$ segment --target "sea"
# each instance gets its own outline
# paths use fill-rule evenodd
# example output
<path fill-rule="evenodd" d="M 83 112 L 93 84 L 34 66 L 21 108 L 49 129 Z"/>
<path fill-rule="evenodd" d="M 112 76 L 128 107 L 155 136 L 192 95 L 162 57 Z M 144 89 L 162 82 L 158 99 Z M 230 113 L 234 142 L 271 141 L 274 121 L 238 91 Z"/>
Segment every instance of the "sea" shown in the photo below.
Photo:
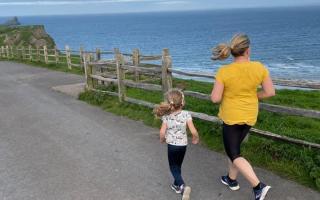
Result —
<path fill-rule="evenodd" d="M 137 13 L 87 15 L 43 16 L 22 16 L 18 19 L 25 25 L 43 24 L 48 32 L 54 39 L 59 48 L 64 48 L 66 44 L 77 51 L 82 44 L 88 50 L 94 50 L 98 48 L 105 50 L 111 50 L 118 47 L 121 52 L 130 53 L 135 48 L 139 48 L 142 54 L 149 55 L 160 55 L 163 48 L 169 48 L 173 61 L 173 68 L 187 71 L 209 73 L 215 73 L 220 66 L 232 61 L 231 59 L 221 62 L 211 60 L 211 49 L 216 45 L 222 42 L 228 42 L 235 33 L 246 33 L 250 37 L 252 45 L 252 53 L 251 60 L 260 61 L 268 67 L 271 73 L 272 77 L 286 79 L 320 81 L 320 7 L 293 7 L 289 8 L 261 8 L 218 10 L 172 12 Z"/>

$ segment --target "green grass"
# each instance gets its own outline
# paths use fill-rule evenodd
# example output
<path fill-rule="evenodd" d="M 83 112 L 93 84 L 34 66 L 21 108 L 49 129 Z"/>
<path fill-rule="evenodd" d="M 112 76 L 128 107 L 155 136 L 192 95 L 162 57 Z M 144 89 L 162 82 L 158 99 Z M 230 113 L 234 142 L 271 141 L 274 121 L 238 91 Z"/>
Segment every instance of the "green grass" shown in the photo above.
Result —
<path fill-rule="evenodd" d="M 282 142 L 265 139 L 251 134 L 249 141 L 243 144 L 242 153 L 248 159 L 255 165 L 272 171 L 283 177 L 296 181 L 302 184 L 320 191 L 320 170 L 318 166 L 320 166 L 320 151 L 306 148 L 294 145 L 290 145 Z M 100 107 L 106 111 L 114 113 L 118 115 L 126 116 L 132 119 L 142 121 L 147 125 L 159 128 L 161 123 L 160 120 L 154 117 L 151 109 L 127 103 L 119 103 L 118 98 L 99 93 L 87 91 L 80 95 L 79 99 Z M 223 147 L 221 135 L 221 127 L 217 124 L 207 122 L 196 119 L 194 119 L 195 124 L 199 132 L 202 144 L 213 150 L 220 152 L 223 152 Z M 128 90 L 128 96 L 129 96 L 141 99 L 147 99 L 151 102 L 155 103 L 162 97 L 157 93 L 152 93 L 148 94 L 130 90 Z M 195 106 L 191 102 L 187 101 L 189 108 Z M 112 90 L 116 90 L 114 86 Z"/>
<path fill-rule="evenodd" d="M 32 66 L 42 68 L 46 68 L 51 70 L 63 72 L 75 74 L 79 75 L 83 75 L 84 74 L 83 69 L 82 69 L 79 67 L 72 67 L 72 70 L 68 69 L 67 64 L 58 64 L 52 63 L 46 64 L 42 61 L 38 62 L 39 61 L 33 61 L 17 59 L 11 59 L 10 61 L 27 64 Z M 1 58 L 0 58 L 0 60 L 5 60 Z M 6 58 L 5 61 L 8 61 Z M 51 60 L 53 61 L 53 59 L 48 59 Z"/>
<path fill-rule="evenodd" d="M 309 109 L 320 110 L 320 90 L 307 91 L 301 90 L 291 90 L 283 89 L 277 91 L 277 95 L 270 99 L 265 101 L 266 102 L 273 104 L 277 104 L 281 105 L 290 106 L 301 108 Z"/>

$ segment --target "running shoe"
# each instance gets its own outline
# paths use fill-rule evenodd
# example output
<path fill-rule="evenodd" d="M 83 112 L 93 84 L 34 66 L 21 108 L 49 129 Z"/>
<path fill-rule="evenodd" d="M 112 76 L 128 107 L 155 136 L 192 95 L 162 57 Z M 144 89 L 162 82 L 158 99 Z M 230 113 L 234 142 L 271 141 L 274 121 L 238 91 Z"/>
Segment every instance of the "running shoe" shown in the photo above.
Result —
<path fill-rule="evenodd" d="M 227 174 L 226 176 L 222 176 L 221 179 L 221 181 L 224 185 L 228 186 L 231 190 L 235 191 L 240 189 L 240 187 L 237 181 L 235 180 L 231 180 Z"/>
<path fill-rule="evenodd" d="M 255 196 L 255 200 L 264 200 L 268 192 L 271 187 L 272 186 L 265 185 L 264 183 L 260 183 L 261 185 L 260 184 L 260 189 L 256 190 L 253 190 L 253 192 Z"/>

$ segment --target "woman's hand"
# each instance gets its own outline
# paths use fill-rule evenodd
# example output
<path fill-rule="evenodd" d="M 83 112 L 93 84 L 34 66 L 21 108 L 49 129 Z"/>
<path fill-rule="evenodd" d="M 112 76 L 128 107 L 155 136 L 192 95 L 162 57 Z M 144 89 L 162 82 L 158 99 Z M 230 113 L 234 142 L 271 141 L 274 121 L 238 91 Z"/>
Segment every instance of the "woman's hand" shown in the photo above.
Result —
<path fill-rule="evenodd" d="M 262 87 L 262 91 L 258 92 L 257 95 L 258 99 L 260 100 L 274 96 L 275 96 L 275 89 L 271 78 L 270 77 L 269 75 L 262 83 L 261 85 Z"/>

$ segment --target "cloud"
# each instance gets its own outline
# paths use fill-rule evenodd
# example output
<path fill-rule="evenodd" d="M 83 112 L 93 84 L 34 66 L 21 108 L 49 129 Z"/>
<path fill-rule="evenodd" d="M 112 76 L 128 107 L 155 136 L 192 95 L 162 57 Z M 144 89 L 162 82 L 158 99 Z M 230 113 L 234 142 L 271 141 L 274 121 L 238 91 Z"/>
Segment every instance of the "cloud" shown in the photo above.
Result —
<path fill-rule="evenodd" d="M 165 5 L 169 5 L 182 4 L 189 3 L 185 1 L 158 1 L 160 2 L 155 2 L 156 4 Z"/>
<path fill-rule="evenodd" d="M 0 0 L 0 6 L 14 6 L 33 5 L 75 5 L 94 4 L 114 3 L 121 3 L 140 2 L 155 2 L 160 0 L 60 0 L 56 1 L 50 0 L 42 0 L 44 1 L 38 0 L 33 0 L 35 1 L 30 0 L 28 1 L 5 1 L 1 2 Z"/>

